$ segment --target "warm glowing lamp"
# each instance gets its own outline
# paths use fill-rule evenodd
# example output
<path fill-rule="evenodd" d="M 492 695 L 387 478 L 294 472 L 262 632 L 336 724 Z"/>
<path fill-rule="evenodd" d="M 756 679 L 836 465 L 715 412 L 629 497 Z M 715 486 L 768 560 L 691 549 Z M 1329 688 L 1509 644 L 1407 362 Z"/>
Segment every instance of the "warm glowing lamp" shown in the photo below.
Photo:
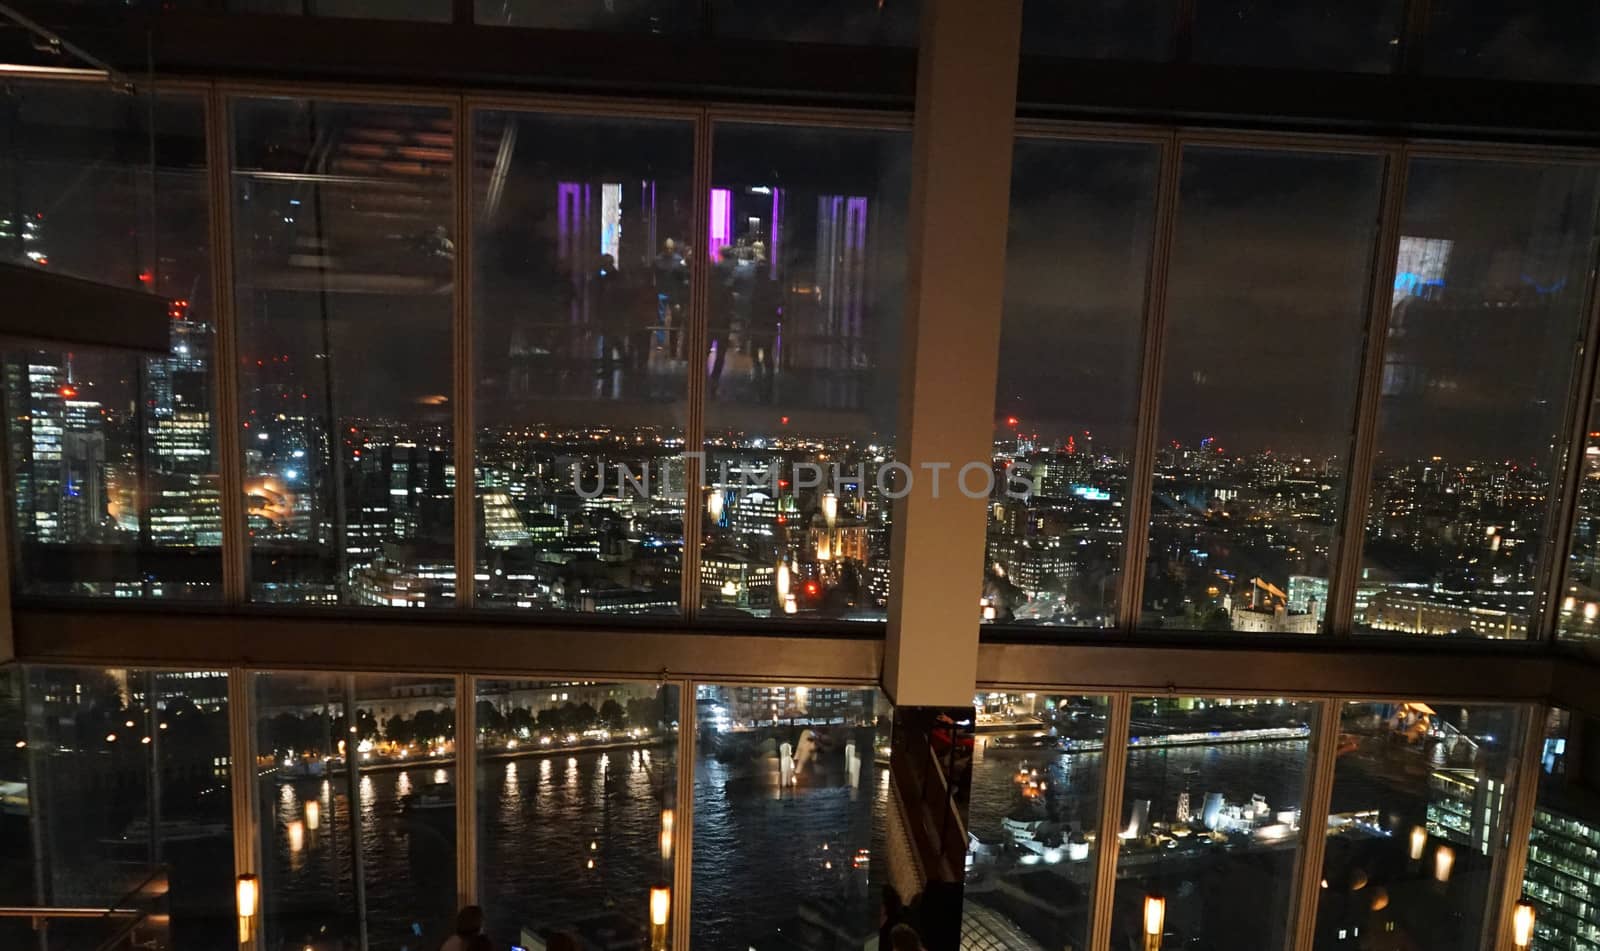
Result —
<path fill-rule="evenodd" d="M 239 874 L 236 880 L 237 911 L 240 918 L 252 918 L 256 915 L 259 896 L 259 878 L 253 874 Z"/>
<path fill-rule="evenodd" d="M 318 830 L 320 823 L 320 802 L 316 799 L 310 799 L 305 802 L 304 812 L 306 829 L 313 831 Z"/>
<path fill-rule="evenodd" d="M 1158 951 L 1164 931 L 1165 901 L 1164 897 L 1154 892 L 1146 896 L 1144 903 L 1144 930 L 1146 951 Z"/>
<path fill-rule="evenodd" d="M 712 490 L 707 498 L 707 512 L 713 522 L 720 521 L 724 511 L 725 499 L 721 490 Z"/>
<path fill-rule="evenodd" d="M 789 568 L 786 562 L 780 562 L 777 567 L 775 579 L 777 598 L 780 602 L 787 600 L 790 593 L 791 578 Z"/>
<path fill-rule="evenodd" d="M 1448 846 L 1440 844 L 1435 851 L 1435 866 L 1434 875 L 1436 880 L 1441 883 L 1449 882 L 1454 860 L 1454 851 Z"/>
<path fill-rule="evenodd" d="M 1420 861 L 1426 843 L 1427 835 L 1423 826 L 1418 825 L 1411 828 L 1409 842 L 1409 856 L 1412 861 Z"/>
<path fill-rule="evenodd" d="M 305 826 L 299 819 L 288 822 L 287 828 L 289 848 L 292 853 L 297 853 L 303 850 L 305 837 Z"/>
<path fill-rule="evenodd" d="M 669 887 L 657 886 L 651 889 L 650 902 L 651 944 L 653 951 L 665 951 L 667 944 L 667 926 L 670 916 L 671 899 Z"/>
<path fill-rule="evenodd" d="M 241 874 L 236 877 L 236 895 L 239 937 L 240 944 L 245 944 L 251 940 L 253 929 L 253 922 L 257 911 L 259 895 L 259 880 L 255 874 Z"/>
<path fill-rule="evenodd" d="M 1533 903 L 1524 897 L 1516 903 L 1512 919 L 1512 938 L 1514 947 L 1518 949 L 1524 949 L 1529 947 L 1533 933 L 1536 912 Z"/>
<path fill-rule="evenodd" d="M 833 492 L 824 493 L 822 500 L 821 509 L 827 524 L 830 529 L 835 525 L 837 519 L 838 509 L 838 498 Z"/>

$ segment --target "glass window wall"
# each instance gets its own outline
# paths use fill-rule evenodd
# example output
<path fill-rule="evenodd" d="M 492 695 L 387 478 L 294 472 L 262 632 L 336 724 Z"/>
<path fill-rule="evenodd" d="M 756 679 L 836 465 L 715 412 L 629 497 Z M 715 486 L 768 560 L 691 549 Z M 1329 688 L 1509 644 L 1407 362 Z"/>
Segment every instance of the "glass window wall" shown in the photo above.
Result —
<path fill-rule="evenodd" d="M 479 894 L 486 913 L 486 934 L 523 948 L 549 947 L 562 932 L 577 939 L 579 947 L 652 947 L 652 898 L 657 889 L 667 889 L 669 912 L 663 933 L 669 935 L 677 804 L 679 689 L 675 686 L 624 682 L 479 680 L 477 684 L 477 750 Z"/>
<path fill-rule="evenodd" d="M 1307 782 L 1310 736 L 1318 714 L 1315 703 L 1263 698 L 1154 697 L 1133 699 L 1118 839 L 1117 882 L 1111 925 L 1113 947 L 1168 947 L 1269 948 L 1286 946 L 1296 859 L 1303 834 L 1300 817 Z M 1149 930 L 1151 900 L 1162 903 L 1156 932 Z"/>
<path fill-rule="evenodd" d="M 1294 0 L 1260 3 L 1249 0 L 1195 0 L 1192 51 L 1195 62 L 1279 68 L 1384 73 L 1392 71 L 1400 44 L 1405 4 L 1399 0 Z"/>
<path fill-rule="evenodd" d="M 453 125 L 448 109 L 259 98 L 233 104 L 235 307 L 238 321 L 240 426 L 250 553 L 250 597 L 261 602 L 417 607 L 450 606 L 455 595 L 454 468 L 452 451 Z"/>
<path fill-rule="evenodd" d="M 1320 950 L 1377 944 L 1430 951 L 1480 946 L 1480 936 L 1495 907 L 1494 866 L 1505 844 L 1513 801 L 1511 778 L 1526 712 L 1516 707 L 1396 701 L 1391 703 L 1348 702 L 1342 709 L 1314 947 Z"/>
<path fill-rule="evenodd" d="M 975 695 L 977 740 L 969 808 L 970 847 L 964 892 L 963 933 L 969 947 L 1026 947 L 1086 949 L 1089 943 L 1109 706 L 1107 697 L 1002 691 Z"/>
<path fill-rule="evenodd" d="M 863 947 L 878 937 L 882 888 L 886 880 L 884 833 L 890 793 L 888 765 L 890 709 L 879 690 L 820 686 L 700 686 L 697 695 L 693 817 L 692 947 L 717 951 L 755 947 Z"/>
<path fill-rule="evenodd" d="M 1169 273 L 1164 359 L 1142 616 L 1143 627 L 1309 634 L 1320 630 L 1325 616 L 1334 531 L 1342 509 L 1343 477 L 1353 424 L 1382 166 L 1373 156 L 1185 147 L 1183 152 L 1177 221 Z"/>
<path fill-rule="evenodd" d="M 434 948 L 453 931 L 456 906 L 455 681 L 450 678 L 319 673 L 254 674 L 262 904 L 258 919 L 265 948 Z"/>
<path fill-rule="evenodd" d="M 905 132 L 720 123 L 715 127 L 709 225 L 704 250 L 709 278 L 705 484 L 705 540 L 701 551 L 700 596 L 706 615 L 814 619 L 883 620 L 889 596 L 890 493 L 898 491 L 893 462 L 905 276 L 905 233 L 909 183 L 909 137 Z"/>
<path fill-rule="evenodd" d="M 482 144 L 474 169 L 476 405 L 478 518 L 477 603 L 483 606 L 619 614 L 678 614 L 680 604 L 685 476 L 683 465 L 691 254 L 693 125 L 688 121 L 586 118 L 482 111 L 475 116 L 475 139 Z"/>
<path fill-rule="evenodd" d="M 1356 604 L 1357 629 L 1413 634 L 1522 639 L 1527 636 L 1546 535 L 1552 482 L 1574 377 L 1574 353 L 1582 345 L 1600 178 L 1593 166 L 1417 158 L 1409 171 L 1382 379 L 1379 428 Z M 1579 558 L 1570 579 L 1582 588 L 1587 565 Z"/>
<path fill-rule="evenodd" d="M 1596 806 L 1592 770 L 1579 762 L 1581 740 L 1595 721 L 1573 711 L 1553 709 L 1548 714 L 1539 763 L 1538 788 L 1522 886 L 1522 897 L 1534 905 L 1535 918 L 1530 947 L 1539 951 L 1600 946 L 1600 909 L 1588 899 L 1600 885 L 1600 810 Z"/>
<path fill-rule="evenodd" d="M 1519 3 L 1512 0 L 1434 0 L 1429 7 L 1428 29 L 1423 49 L 1425 70 L 1444 75 L 1499 79 L 1591 83 L 1600 82 L 1600 8 L 1583 0 L 1542 0 L 1538 3 Z"/>
<path fill-rule="evenodd" d="M 41 595 L 195 599 L 220 598 L 221 491 L 214 428 L 216 342 L 212 293 L 204 114 L 200 97 L 133 95 L 86 85 L 15 84 L 0 97 L 0 262 L 160 295 L 169 302 L 171 353 L 153 358 L 90 349 L 13 351 L 3 364 L 14 541 L 21 557 L 13 561 L 20 593 Z M 53 315 L 41 312 L 33 318 L 47 324 Z"/>
<path fill-rule="evenodd" d="M 1096 3 L 1079 3 L 1072 0 L 1029 0 L 1024 4 L 1021 49 L 1024 54 L 1080 59 L 1162 61 L 1172 57 L 1178 17 L 1177 4 L 1170 0 L 1106 0 Z"/>
<path fill-rule="evenodd" d="M 15 667 L 0 672 L 0 857 L 0 902 L 10 906 L 98 908 L 120 907 L 149 916 L 145 929 L 165 932 L 165 945 L 175 951 L 205 951 L 234 944 L 238 932 L 234 915 L 231 771 L 227 673 L 215 671 L 159 671 L 130 669 Z M 40 930 L 15 928 L 16 918 L 0 917 L 0 933 L 18 939 L 5 947 L 41 951 L 50 948 L 100 947 L 114 937 L 113 923 L 93 918 L 50 918 Z"/>
<path fill-rule="evenodd" d="M 989 509 L 987 551 L 980 613 L 998 623 L 1100 627 L 1115 626 L 1131 452 L 1133 444 L 1160 149 L 1152 145 L 1019 138 L 1015 152 L 993 455 L 995 488 Z"/>

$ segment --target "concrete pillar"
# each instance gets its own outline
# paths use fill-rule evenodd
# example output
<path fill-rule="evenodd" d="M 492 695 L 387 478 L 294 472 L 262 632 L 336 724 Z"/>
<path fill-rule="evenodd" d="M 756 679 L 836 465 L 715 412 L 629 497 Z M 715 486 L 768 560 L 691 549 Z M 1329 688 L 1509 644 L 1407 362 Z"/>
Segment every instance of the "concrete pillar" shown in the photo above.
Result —
<path fill-rule="evenodd" d="M 987 498 L 964 495 L 959 483 L 963 466 L 974 464 L 966 483 L 981 492 L 990 460 L 1005 262 L 1022 0 L 930 0 L 923 5 L 913 149 L 906 318 L 896 456 L 911 469 L 911 491 L 895 505 L 892 555 L 896 588 L 891 598 L 884 673 L 885 688 L 896 704 L 970 706 L 975 676 Z"/>

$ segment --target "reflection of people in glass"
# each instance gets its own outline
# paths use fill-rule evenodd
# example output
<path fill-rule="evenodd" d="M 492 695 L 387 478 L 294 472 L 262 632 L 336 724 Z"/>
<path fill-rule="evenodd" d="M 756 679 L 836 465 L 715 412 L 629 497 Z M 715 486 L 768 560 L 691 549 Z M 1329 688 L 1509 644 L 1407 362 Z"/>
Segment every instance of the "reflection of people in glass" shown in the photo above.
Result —
<path fill-rule="evenodd" d="M 710 308 L 708 327 L 708 345 L 715 349 L 709 376 L 709 392 L 712 397 L 717 395 L 734 330 L 746 326 L 747 322 L 744 318 L 749 306 L 749 284 L 754 268 L 742 260 L 742 250 L 731 245 L 722 247 L 718 260 L 713 266 Z"/>
<path fill-rule="evenodd" d="M 660 323 L 666 330 L 667 354 L 674 360 L 682 357 L 683 328 L 688 306 L 688 266 L 686 254 L 678 251 L 674 240 L 668 237 L 654 260 L 656 294 L 658 298 Z"/>
<path fill-rule="evenodd" d="M 626 296 L 618 276 L 614 260 L 610 254 L 602 254 L 590 280 L 590 297 L 591 319 L 598 330 L 599 338 L 598 368 L 597 372 L 599 395 L 606 396 L 615 385 L 614 374 L 626 364 L 626 341 L 627 329 Z"/>
<path fill-rule="evenodd" d="M 767 261 L 765 244 L 758 242 L 753 245 L 755 254 L 751 289 L 750 314 L 747 332 L 747 348 L 754 363 L 759 399 L 763 402 L 771 403 L 774 396 L 774 352 L 783 310 L 783 290 L 781 278 L 773 276 Z"/>

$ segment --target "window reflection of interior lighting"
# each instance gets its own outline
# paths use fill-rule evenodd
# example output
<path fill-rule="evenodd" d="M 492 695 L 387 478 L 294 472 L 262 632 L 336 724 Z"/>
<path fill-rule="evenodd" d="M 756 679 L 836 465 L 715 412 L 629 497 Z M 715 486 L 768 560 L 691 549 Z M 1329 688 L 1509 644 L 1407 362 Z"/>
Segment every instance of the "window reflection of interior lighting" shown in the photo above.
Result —
<path fill-rule="evenodd" d="M 100 69 L 6 63 L 0 63 L 0 77 L 12 77 L 28 79 L 43 79 L 60 81 L 110 82 L 111 77 L 108 71 Z"/>
<path fill-rule="evenodd" d="M 1410 832 L 1409 849 L 1409 856 L 1412 861 L 1420 861 L 1426 842 L 1426 831 L 1422 826 L 1418 825 L 1412 828 Z"/>
<path fill-rule="evenodd" d="M 1454 851 L 1448 846 L 1441 844 L 1435 851 L 1435 877 L 1438 882 L 1445 883 L 1449 881 L 1454 861 Z"/>
<path fill-rule="evenodd" d="M 1523 949 L 1529 947 L 1532 937 L 1535 918 L 1535 907 L 1528 899 L 1524 898 L 1518 901 L 1515 907 L 1512 921 L 1513 929 L 1513 944 L 1516 949 Z"/>
<path fill-rule="evenodd" d="M 1165 900 L 1163 896 L 1153 893 L 1146 896 L 1144 904 L 1144 923 L 1145 945 L 1147 951 L 1152 951 L 1159 948 L 1164 931 Z"/>
<path fill-rule="evenodd" d="M 259 897 L 259 882 L 257 876 L 252 874 L 239 874 L 236 879 L 236 906 L 240 944 L 246 944 L 252 939 L 253 923 L 257 910 Z"/>
<path fill-rule="evenodd" d="M 310 799 L 306 801 L 304 809 L 305 821 L 305 827 L 309 830 L 315 831 L 319 828 L 320 820 L 320 802 L 315 799 Z"/>
<path fill-rule="evenodd" d="M 667 925 L 670 918 L 671 899 L 670 890 L 667 886 L 655 886 L 650 891 L 650 934 L 652 951 L 665 951 L 667 944 Z"/>

